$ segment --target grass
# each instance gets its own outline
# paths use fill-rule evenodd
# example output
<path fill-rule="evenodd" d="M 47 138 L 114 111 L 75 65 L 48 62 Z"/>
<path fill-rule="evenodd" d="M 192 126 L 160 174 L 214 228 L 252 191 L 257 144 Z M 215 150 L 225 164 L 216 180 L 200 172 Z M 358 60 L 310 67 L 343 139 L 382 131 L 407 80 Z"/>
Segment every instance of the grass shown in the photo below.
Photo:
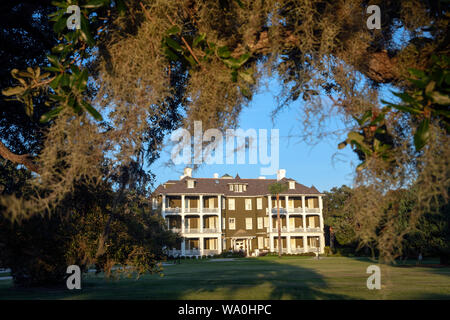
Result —
<path fill-rule="evenodd" d="M 0 299 L 450 299 L 450 267 L 441 268 L 410 265 L 404 266 L 394 266 L 380 265 L 382 290 L 368 290 L 366 286 L 367 277 L 366 270 L 368 266 L 375 263 L 363 258 L 328 257 L 317 260 L 310 257 L 262 257 L 256 258 L 239 259 L 232 261 L 196 260 L 185 260 L 181 264 L 165 266 L 163 278 L 159 275 L 144 275 L 139 280 L 125 278 L 118 280 L 108 280 L 99 275 L 91 273 L 83 276 L 82 290 L 52 289 L 13 289 L 11 280 L 0 281 Z M 435 261 L 423 261 L 428 264 Z"/>

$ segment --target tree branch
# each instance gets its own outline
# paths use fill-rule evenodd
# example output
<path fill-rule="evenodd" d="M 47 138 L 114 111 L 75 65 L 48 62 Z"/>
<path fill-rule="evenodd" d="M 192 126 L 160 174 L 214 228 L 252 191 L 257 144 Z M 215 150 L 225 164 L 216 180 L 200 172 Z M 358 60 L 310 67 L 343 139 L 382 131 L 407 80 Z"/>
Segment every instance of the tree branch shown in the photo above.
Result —
<path fill-rule="evenodd" d="M 29 170 L 39 174 L 39 168 L 33 161 L 33 159 L 29 154 L 19 155 L 12 153 L 0 140 L 0 156 L 14 163 L 23 165 Z"/>

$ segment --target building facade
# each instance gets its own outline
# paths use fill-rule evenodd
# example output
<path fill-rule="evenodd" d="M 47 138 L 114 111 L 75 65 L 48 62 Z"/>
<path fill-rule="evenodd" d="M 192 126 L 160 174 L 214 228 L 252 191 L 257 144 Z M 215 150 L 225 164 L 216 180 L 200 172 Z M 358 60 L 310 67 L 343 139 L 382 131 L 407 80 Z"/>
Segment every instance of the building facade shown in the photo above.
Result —
<path fill-rule="evenodd" d="M 153 209 L 161 210 L 161 214 L 172 231 L 180 233 L 184 240 L 178 248 L 171 248 L 169 254 L 174 255 L 191 256 L 219 254 L 224 251 L 244 251 L 249 255 L 257 255 L 261 252 L 278 252 L 277 200 L 275 195 L 270 194 L 269 186 L 276 182 L 285 183 L 288 189 L 278 196 L 281 221 L 281 236 L 283 253 L 295 254 L 309 252 L 318 252 L 323 253 L 325 244 L 323 231 L 322 200 L 323 195 L 313 186 L 309 188 L 285 176 L 285 170 L 278 170 L 277 179 L 266 179 L 262 177 L 255 179 L 241 179 L 238 174 L 235 178 L 228 175 L 220 177 L 216 174 L 211 178 L 193 178 L 191 168 L 186 168 L 179 180 L 170 180 L 158 187 L 153 194 Z"/>

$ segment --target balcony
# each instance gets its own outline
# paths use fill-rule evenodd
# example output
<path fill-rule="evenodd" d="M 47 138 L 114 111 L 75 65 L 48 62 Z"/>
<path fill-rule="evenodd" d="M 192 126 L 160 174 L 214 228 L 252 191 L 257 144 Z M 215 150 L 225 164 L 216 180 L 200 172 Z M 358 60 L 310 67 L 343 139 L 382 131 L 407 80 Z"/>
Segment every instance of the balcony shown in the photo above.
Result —
<path fill-rule="evenodd" d="M 308 213 L 320 213 L 320 209 L 318 208 L 305 208 L 305 212 Z"/>
<path fill-rule="evenodd" d="M 296 228 L 292 228 L 291 227 L 290 232 L 304 232 L 304 229 L 302 227 L 298 227 Z"/>
<path fill-rule="evenodd" d="M 302 248 L 291 248 L 291 253 L 296 254 L 303 253 L 306 251 Z"/>
<path fill-rule="evenodd" d="M 179 207 L 175 207 L 177 208 L 165 208 L 165 209 L 164 213 L 167 214 L 176 214 L 181 213 L 181 208 Z"/>
<path fill-rule="evenodd" d="M 175 233 L 180 233 L 181 232 L 181 228 L 170 228 L 171 231 Z"/>
<path fill-rule="evenodd" d="M 184 211 L 184 213 L 200 213 L 200 208 L 185 208 Z"/>
<path fill-rule="evenodd" d="M 321 231 L 319 227 L 307 227 L 306 230 L 308 232 L 319 232 Z"/>
<path fill-rule="evenodd" d="M 217 213 L 218 215 L 219 211 L 219 208 L 203 208 L 203 211 L 201 212 L 206 213 Z"/>
<path fill-rule="evenodd" d="M 203 231 L 203 233 L 219 233 L 221 232 L 219 228 L 204 228 Z"/>
<path fill-rule="evenodd" d="M 184 232 L 184 233 L 188 234 L 187 233 L 191 234 L 196 233 L 200 233 L 200 229 L 198 228 L 186 228 Z"/>
<path fill-rule="evenodd" d="M 295 208 L 287 208 L 287 213 L 303 213 L 303 208 L 299 207 Z"/>
<path fill-rule="evenodd" d="M 280 208 L 279 212 L 281 213 L 279 214 L 284 214 L 286 213 L 286 209 L 284 208 Z M 277 208 L 272 208 L 272 214 L 277 214 Z"/>

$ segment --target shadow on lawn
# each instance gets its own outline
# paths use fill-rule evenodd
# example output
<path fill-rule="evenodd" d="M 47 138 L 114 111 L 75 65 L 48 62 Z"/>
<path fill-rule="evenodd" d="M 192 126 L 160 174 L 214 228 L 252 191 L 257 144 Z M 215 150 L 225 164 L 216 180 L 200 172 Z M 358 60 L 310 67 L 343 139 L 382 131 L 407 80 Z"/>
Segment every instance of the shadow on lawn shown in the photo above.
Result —
<path fill-rule="evenodd" d="M 349 296 L 327 293 L 327 283 L 323 276 L 311 269 L 289 264 L 289 259 L 274 260 L 244 259 L 231 262 L 208 262 L 195 264 L 196 268 L 184 277 L 179 274 L 177 276 L 177 285 L 181 289 L 168 299 L 190 299 L 198 296 L 202 299 L 216 299 L 216 294 L 221 294 L 224 299 L 268 299 L 272 300 L 287 299 L 349 299 Z M 169 274 L 166 280 L 170 281 L 170 278 L 174 276 Z"/>

